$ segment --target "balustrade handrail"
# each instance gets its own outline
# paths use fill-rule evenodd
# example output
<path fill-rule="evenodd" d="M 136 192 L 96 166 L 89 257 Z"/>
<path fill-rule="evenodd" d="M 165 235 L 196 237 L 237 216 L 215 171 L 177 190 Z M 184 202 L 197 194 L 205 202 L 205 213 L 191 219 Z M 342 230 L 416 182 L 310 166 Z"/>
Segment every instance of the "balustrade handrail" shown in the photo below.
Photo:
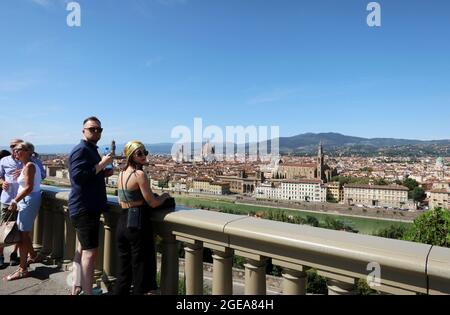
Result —
<path fill-rule="evenodd" d="M 423 244 L 339 231 L 253 218 L 249 216 L 235 215 L 203 210 L 189 210 L 191 211 L 159 212 L 155 213 L 152 218 L 159 234 L 173 235 L 180 241 L 210 248 L 217 252 L 226 252 L 231 250 L 235 254 L 256 262 L 271 258 L 273 264 L 291 270 L 302 272 L 311 267 L 316 269 L 318 273 L 328 278 L 346 283 L 353 283 L 355 279 L 366 279 L 369 274 L 379 275 L 380 285 L 374 289 L 382 292 L 395 293 L 450 294 L 450 249 Z M 68 190 L 45 187 L 43 189 L 46 197 L 64 202 L 68 199 Z M 109 197 L 110 211 L 114 213 L 120 213 L 116 197 Z"/>

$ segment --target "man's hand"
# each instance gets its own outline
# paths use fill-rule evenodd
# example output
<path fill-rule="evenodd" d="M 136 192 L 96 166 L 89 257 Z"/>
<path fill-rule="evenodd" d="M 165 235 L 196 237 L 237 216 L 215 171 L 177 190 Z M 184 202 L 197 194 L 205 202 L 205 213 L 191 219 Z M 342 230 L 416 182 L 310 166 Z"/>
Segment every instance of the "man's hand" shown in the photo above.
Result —
<path fill-rule="evenodd" d="M 17 203 L 13 203 L 9 206 L 8 210 L 13 212 L 17 211 Z"/>
<path fill-rule="evenodd" d="M 105 169 L 105 168 L 108 164 L 112 164 L 113 162 L 113 158 L 111 153 L 108 154 L 103 156 L 100 162 L 95 166 L 96 170 L 96 174 L 98 174 Z M 110 174 L 109 176 L 111 176 Z"/>
<path fill-rule="evenodd" d="M 107 164 L 112 164 L 113 162 L 113 157 L 111 153 L 108 154 L 103 156 L 101 161 L 100 163 L 104 166 L 109 165 Z"/>
<path fill-rule="evenodd" d="M 5 191 L 7 191 L 9 188 L 10 184 L 6 181 L 4 181 L 2 185 L 2 189 Z"/>
<path fill-rule="evenodd" d="M 12 173 L 13 178 L 16 179 L 19 177 L 22 171 L 22 169 L 18 169 L 13 172 Z"/>

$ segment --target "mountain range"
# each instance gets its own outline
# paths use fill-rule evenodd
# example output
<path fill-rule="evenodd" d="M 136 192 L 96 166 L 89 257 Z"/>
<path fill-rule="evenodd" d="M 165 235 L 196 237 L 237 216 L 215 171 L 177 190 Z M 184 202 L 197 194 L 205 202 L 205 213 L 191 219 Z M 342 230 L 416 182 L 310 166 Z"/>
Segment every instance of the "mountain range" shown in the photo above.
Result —
<path fill-rule="evenodd" d="M 450 139 L 438 140 L 419 140 L 386 138 L 366 138 L 350 136 L 337 133 L 307 133 L 289 137 L 279 137 L 280 153 L 312 153 L 317 152 L 318 143 L 322 142 L 325 150 L 328 152 L 343 151 L 373 152 L 374 151 L 395 149 L 408 148 L 445 148 L 450 147 Z M 75 145 L 36 145 L 36 151 L 42 154 L 68 154 Z M 156 144 L 145 144 L 152 154 L 170 154 L 173 144 L 171 143 L 158 143 Z M 116 152 L 122 152 L 125 144 L 118 144 Z M 106 146 L 100 146 L 99 150 L 103 152 Z M 268 146 L 270 149 L 270 140 Z"/>

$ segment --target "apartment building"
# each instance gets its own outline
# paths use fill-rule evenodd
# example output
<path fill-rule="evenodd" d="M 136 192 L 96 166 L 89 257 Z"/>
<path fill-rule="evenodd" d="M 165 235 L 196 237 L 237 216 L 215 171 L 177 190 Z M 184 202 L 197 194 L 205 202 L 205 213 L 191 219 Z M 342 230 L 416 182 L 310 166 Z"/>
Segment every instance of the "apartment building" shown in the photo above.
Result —
<path fill-rule="evenodd" d="M 272 200 L 298 201 L 321 202 L 326 202 L 327 191 L 321 180 L 281 180 L 277 181 L 273 181 L 262 184 L 256 188 L 254 195 L 257 199 Z"/>
<path fill-rule="evenodd" d="M 350 205 L 360 205 L 372 207 L 405 208 L 408 204 L 408 188 L 400 185 L 360 185 L 348 184 L 344 186 L 344 201 Z"/>

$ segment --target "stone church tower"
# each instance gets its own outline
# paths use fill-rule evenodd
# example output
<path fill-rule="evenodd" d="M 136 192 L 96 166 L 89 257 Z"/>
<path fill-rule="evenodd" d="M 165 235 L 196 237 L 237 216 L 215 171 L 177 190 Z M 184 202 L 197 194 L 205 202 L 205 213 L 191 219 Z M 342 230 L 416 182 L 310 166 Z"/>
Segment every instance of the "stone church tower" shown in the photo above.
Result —
<path fill-rule="evenodd" d="M 320 142 L 318 151 L 317 166 L 317 175 L 318 179 L 325 180 L 326 180 L 326 177 L 324 171 L 324 157 L 323 146 L 322 142 Z"/>

